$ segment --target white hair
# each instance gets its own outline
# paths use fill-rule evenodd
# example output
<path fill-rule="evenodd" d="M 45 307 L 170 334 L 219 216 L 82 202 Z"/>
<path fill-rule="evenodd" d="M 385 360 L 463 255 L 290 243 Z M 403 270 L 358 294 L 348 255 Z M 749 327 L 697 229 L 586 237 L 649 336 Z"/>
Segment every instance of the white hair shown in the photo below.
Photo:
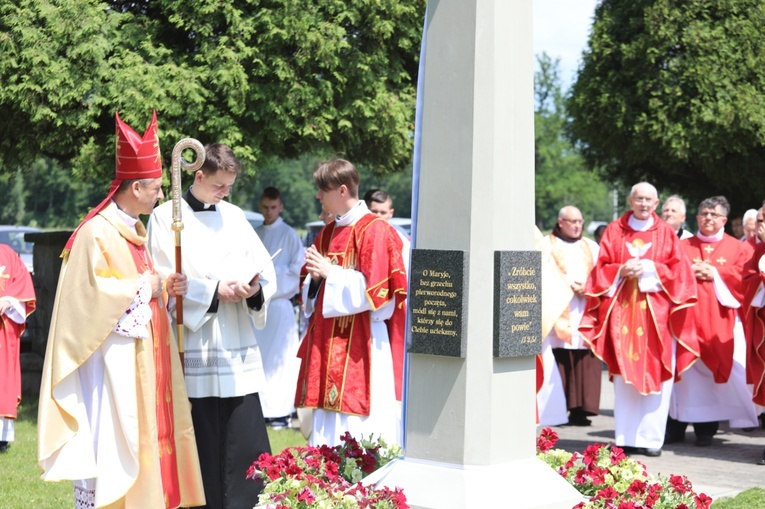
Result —
<path fill-rule="evenodd" d="M 752 219 L 756 220 L 758 210 L 754 209 L 748 209 L 743 216 L 742 221 L 742 223 L 748 221 L 746 220 Z"/>
<path fill-rule="evenodd" d="M 670 202 L 675 202 L 679 203 L 680 214 L 686 214 L 686 208 L 684 200 L 680 196 L 676 195 L 672 195 L 665 199 L 662 208 L 662 212 Z"/>
<path fill-rule="evenodd" d="M 638 188 L 642 186 L 645 186 L 651 189 L 654 197 L 658 198 L 658 193 L 655 187 L 651 184 L 647 182 L 640 182 L 632 186 L 629 196 L 631 199 L 636 193 Z"/>

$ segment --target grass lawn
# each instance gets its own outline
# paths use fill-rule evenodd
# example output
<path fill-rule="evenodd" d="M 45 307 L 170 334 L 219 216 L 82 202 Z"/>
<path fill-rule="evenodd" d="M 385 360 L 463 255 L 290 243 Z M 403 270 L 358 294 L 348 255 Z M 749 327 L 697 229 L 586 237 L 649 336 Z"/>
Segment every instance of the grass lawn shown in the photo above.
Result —
<path fill-rule="evenodd" d="M 15 440 L 8 451 L 0 456 L 0 473 L 0 492 L 2 499 L 0 506 L 4 509 L 57 509 L 73 507 L 73 490 L 71 482 L 48 483 L 40 480 L 41 471 L 37 465 L 36 438 L 37 401 L 33 403 L 23 403 L 19 409 L 19 417 L 15 424 Z M 306 442 L 299 430 L 290 429 L 274 430 L 269 428 L 268 432 L 273 452 L 277 453 L 289 446 L 304 445 Z"/>
<path fill-rule="evenodd" d="M 733 498 L 723 498 L 712 503 L 712 509 L 748 509 L 765 508 L 765 489 L 759 488 L 752 488 L 745 491 Z"/>

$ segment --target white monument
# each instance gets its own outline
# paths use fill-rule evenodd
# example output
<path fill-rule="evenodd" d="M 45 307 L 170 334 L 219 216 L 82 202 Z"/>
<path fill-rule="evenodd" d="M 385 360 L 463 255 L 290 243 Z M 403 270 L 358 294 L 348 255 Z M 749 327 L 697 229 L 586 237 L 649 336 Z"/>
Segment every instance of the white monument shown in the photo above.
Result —
<path fill-rule="evenodd" d="M 465 317 L 464 355 L 455 357 L 414 353 L 409 355 L 405 457 L 390 464 L 366 480 L 389 486 L 402 486 L 411 507 L 439 509 L 500 507 L 570 509 L 583 497 L 550 467 L 535 457 L 535 358 L 531 356 L 496 358 L 494 350 L 494 317 L 495 251 L 534 251 L 534 154 L 532 0 L 430 0 L 427 8 L 421 134 L 421 156 L 416 235 L 416 249 L 466 252 L 464 297 L 470 305 Z"/>

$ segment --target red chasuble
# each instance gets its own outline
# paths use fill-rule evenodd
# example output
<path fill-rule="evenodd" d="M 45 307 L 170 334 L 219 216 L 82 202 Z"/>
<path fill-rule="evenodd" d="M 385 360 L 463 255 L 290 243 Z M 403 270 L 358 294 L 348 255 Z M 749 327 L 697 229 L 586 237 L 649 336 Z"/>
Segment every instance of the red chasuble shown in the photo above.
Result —
<path fill-rule="evenodd" d="M 765 283 L 765 278 L 758 268 L 759 259 L 765 254 L 765 243 L 758 243 L 749 261 L 745 264 L 744 273 L 744 286 L 746 294 L 744 300 L 744 323 L 747 346 L 746 371 L 747 383 L 753 384 L 753 400 L 757 405 L 765 406 L 765 308 L 753 308 L 751 304 L 761 283 Z"/>
<path fill-rule="evenodd" d="M 678 376 L 700 356 L 692 321 L 687 318 L 689 309 L 696 301 L 696 285 L 690 264 L 674 231 L 652 212 L 653 225 L 644 232 L 635 231 L 627 224 L 632 211 L 609 224 L 601 241 L 599 258 L 588 279 L 585 290 L 587 305 L 579 330 L 596 355 L 607 364 L 610 375 L 621 375 L 626 383 L 630 383 L 642 394 L 660 393 L 662 382 L 672 378 L 672 338 L 677 338 L 676 369 Z M 606 295 L 617 280 L 620 267 L 636 255 L 654 262 L 661 287 L 660 292 L 640 292 L 637 279 L 621 279 L 612 298 Z"/>
<path fill-rule="evenodd" d="M 17 418 L 17 407 L 21 399 L 20 342 L 20 337 L 25 329 L 25 323 L 19 324 L 10 319 L 6 314 L 1 314 L 0 319 L 0 417 L 13 419 Z M 34 310 L 36 305 L 32 279 L 25 265 L 18 255 L 8 245 L 0 244 L 0 280 L 0 296 L 10 296 L 20 301 L 25 308 L 27 318 Z"/>
<path fill-rule="evenodd" d="M 713 374 L 716 383 L 724 383 L 728 380 L 733 364 L 734 340 L 733 333 L 736 317 L 740 310 L 723 306 L 718 301 L 712 281 L 697 281 L 698 301 L 691 311 L 698 337 L 701 359 Z M 696 236 L 681 241 L 691 263 L 705 261 L 714 266 L 733 297 L 740 303 L 743 301 L 743 291 L 742 280 L 744 265 L 751 256 L 751 249 L 748 245 L 726 234 L 719 242 L 705 242 Z"/>
<path fill-rule="evenodd" d="M 166 310 L 162 309 L 158 299 L 154 298 L 150 301 L 152 316 L 150 323 L 150 332 L 153 339 L 153 354 L 155 366 L 155 374 L 156 394 L 155 405 L 161 478 L 165 499 L 165 507 L 178 507 L 181 502 L 176 453 L 173 407 L 172 379 L 170 337 L 169 329 L 170 325 Z M 153 265 L 148 255 L 145 245 L 138 246 L 128 241 L 126 245 L 130 247 L 139 275 L 148 270 L 153 272 Z"/>
<path fill-rule="evenodd" d="M 320 408 L 354 415 L 367 416 L 370 410 L 371 325 L 369 312 L 334 318 L 325 318 L 322 314 L 325 284 L 322 284 L 317 295 L 314 311 L 298 353 L 301 361 L 295 404 L 300 407 Z M 403 374 L 405 306 L 407 283 L 405 270 L 401 254 L 402 244 L 399 236 L 386 220 L 368 213 L 351 226 L 339 227 L 332 221 L 320 231 L 314 244 L 319 252 L 334 264 L 345 268 L 360 271 L 366 279 L 366 295 L 374 311 L 395 298 L 395 309 L 387 325 L 393 361 L 397 400 L 401 400 Z"/>

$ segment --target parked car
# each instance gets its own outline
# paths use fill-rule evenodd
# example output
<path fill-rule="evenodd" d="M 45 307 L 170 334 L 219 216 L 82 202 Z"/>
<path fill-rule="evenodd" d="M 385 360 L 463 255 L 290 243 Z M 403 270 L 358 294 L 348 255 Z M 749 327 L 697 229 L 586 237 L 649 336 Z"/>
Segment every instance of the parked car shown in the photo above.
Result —
<path fill-rule="evenodd" d="M 8 245 L 17 253 L 25 264 L 30 273 L 33 272 L 33 253 L 34 243 L 25 240 L 24 234 L 29 233 L 37 233 L 42 231 L 41 229 L 32 227 L 9 225 L 0 225 L 0 243 Z"/>
<path fill-rule="evenodd" d="M 245 215 L 248 221 L 254 229 L 258 227 L 263 224 L 264 220 L 264 216 L 260 213 L 248 210 L 244 210 Z"/>

